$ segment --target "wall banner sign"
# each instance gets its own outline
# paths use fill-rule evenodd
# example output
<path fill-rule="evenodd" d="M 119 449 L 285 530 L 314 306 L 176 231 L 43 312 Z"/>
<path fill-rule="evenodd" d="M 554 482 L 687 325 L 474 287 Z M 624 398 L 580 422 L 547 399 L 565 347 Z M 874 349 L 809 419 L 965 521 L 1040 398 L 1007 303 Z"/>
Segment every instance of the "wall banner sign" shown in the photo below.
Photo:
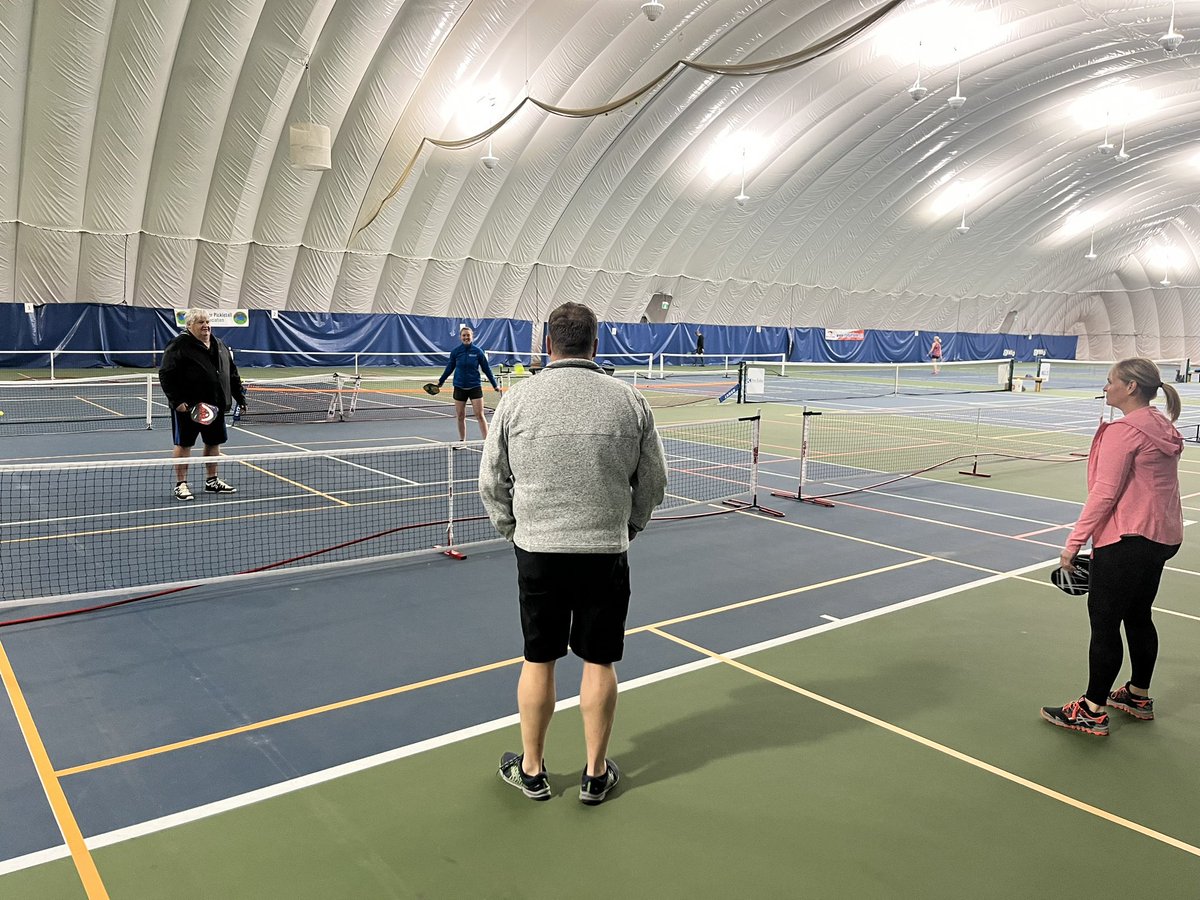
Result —
<path fill-rule="evenodd" d="M 825 329 L 825 341 L 865 341 L 865 329 Z"/>
<path fill-rule="evenodd" d="M 248 327 L 249 321 L 249 311 L 244 309 L 235 309 L 231 310 L 206 310 L 213 328 L 238 327 Z M 175 323 L 181 328 L 186 328 L 186 318 L 189 310 L 175 309 Z"/>

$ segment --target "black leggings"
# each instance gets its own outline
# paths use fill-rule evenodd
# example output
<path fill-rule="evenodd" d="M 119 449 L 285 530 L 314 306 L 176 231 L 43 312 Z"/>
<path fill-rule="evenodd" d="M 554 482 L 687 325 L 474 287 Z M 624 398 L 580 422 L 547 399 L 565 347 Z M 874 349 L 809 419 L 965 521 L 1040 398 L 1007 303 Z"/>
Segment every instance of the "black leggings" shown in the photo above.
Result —
<path fill-rule="evenodd" d="M 1132 668 L 1131 684 L 1143 689 L 1149 688 L 1158 651 L 1158 636 L 1151 617 L 1151 607 L 1157 593 L 1165 563 L 1178 551 L 1179 545 L 1164 545 L 1139 536 L 1126 536 L 1117 543 L 1097 548 L 1092 553 L 1088 607 L 1091 629 L 1089 653 L 1089 682 L 1085 696 L 1096 705 L 1104 705 L 1121 668 L 1123 656 L 1120 628 L 1123 621 Z"/>

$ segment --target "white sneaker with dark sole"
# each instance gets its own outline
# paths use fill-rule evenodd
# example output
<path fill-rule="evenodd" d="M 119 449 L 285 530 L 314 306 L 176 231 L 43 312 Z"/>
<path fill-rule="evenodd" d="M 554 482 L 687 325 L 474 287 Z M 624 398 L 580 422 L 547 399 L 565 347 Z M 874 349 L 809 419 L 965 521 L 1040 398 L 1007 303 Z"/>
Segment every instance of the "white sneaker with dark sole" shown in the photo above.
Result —
<path fill-rule="evenodd" d="M 194 500 L 194 496 L 186 482 L 181 482 L 174 487 L 173 495 L 176 500 L 183 501 L 190 501 Z"/>

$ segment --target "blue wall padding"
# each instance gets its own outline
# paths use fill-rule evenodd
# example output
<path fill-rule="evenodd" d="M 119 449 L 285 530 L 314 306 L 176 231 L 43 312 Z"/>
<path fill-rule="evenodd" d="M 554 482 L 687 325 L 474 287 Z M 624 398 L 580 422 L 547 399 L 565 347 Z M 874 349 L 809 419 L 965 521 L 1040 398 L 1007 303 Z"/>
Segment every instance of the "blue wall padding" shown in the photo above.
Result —
<path fill-rule="evenodd" d="M 473 319 L 385 314 L 349 314 L 282 311 L 273 319 L 268 311 L 251 310 L 248 327 L 213 329 L 234 351 L 257 350 L 271 351 L 269 355 L 244 354 L 238 359 L 241 366 L 315 366 L 332 368 L 353 366 L 353 351 L 359 352 L 359 366 L 384 365 L 433 366 L 444 365 L 449 350 L 458 344 L 459 325 L 465 322 L 475 329 L 477 342 L 490 352 L 511 353 L 527 363 L 532 336 L 531 322 L 508 319 Z M 0 366 L 35 368 L 49 366 L 49 352 L 30 355 L 7 352 L 13 350 L 91 351 L 85 355 L 58 356 L 56 366 L 67 368 L 157 365 L 155 356 L 179 331 L 172 310 L 93 304 L 47 304 L 26 313 L 22 304 L 0 304 Z M 420 353 L 419 357 L 388 358 L 371 353 Z M 342 356 L 316 356 L 320 352 L 346 353 Z"/>
<path fill-rule="evenodd" d="M 345 367 L 353 365 L 353 352 L 359 352 L 358 365 L 441 365 L 458 341 L 458 327 L 463 321 L 476 329 L 476 340 L 498 362 L 511 352 L 511 360 L 528 363 L 533 323 L 512 319 L 477 319 L 389 314 L 313 313 L 282 311 L 274 319 L 267 311 L 253 310 L 247 327 L 215 330 L 235 350 L 270 350 L 269 355 L 243 354 L 238 365 Z M 27 314 L 22 304 L 0 304 L 0 366 L 33 368 L 49 366 L 49 353 L 19 354 L 5 351 L 88 350 L 88 354 L 58 357 L 56 365 L 65 368 L 157 365 L 157 354 L 178 332 L 172 310 L 80 303 L 46 304 Z M 912 362 L 926 360 L 934 332 L 866 330 L 863 341 L 829 341 L 823 328 L 738 325 L 703 325 L 706 357 L 760 356 L 785 353 L 790 361 L 847 362 Z M 688 354 L 694 350 L 696 323 L 623 323 L 601 322 L 597 359 L 619 366 L 645 364 L 646 354 Z M 1054 359 L 1074 359 L 1077 341 L 1075 336 L 941 332 L 944 360 L 1014 358 L 1032 362 L 1035 349 Z M 417 353 L 400 361 L 370 354 Z M 323 351 L 345 356 L 316 356 Z"/>

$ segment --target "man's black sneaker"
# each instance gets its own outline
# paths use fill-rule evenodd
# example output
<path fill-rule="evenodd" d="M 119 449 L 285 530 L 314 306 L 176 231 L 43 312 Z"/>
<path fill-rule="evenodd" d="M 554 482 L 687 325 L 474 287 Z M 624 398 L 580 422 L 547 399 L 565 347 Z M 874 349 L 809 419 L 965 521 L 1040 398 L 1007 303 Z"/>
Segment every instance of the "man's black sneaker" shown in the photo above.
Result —
<path fill-rule="evenodd" d="M 218 477 L 211 477 L 206 480 L 204 487 L 204 491 L 208 493 L 237 493 L 237 489 L 227 483 Z"/>
<path fill-rule="evenodd" d="M 1107 736 L 1109 732 L 1109 718 L 1106 712 L 1092 713 L 1082 697 L 1061 707 L 1042 707 L 1041 716 L 1048 721 L 1057 726 L 1099 736 Z"/>
<path fill-rule="evenodd" d="M 523 770 L 522 766 L 523 756 L 512 752 L 505 752 L 502 756 L 499 767 L 499 777 L 506 783 L 521 790 L 528 797 L 535 800 L 548 800 L 552 794 L 548 782 L 543 759 L 542 772 L 534 776 L 527 775 Z"/>
<path fill-rule="evenodd" d="M 1109 695 L 1109 705 L 1134 717 L 1141 720 L 1154 720 L 1154 704 L 1151 698 L 1134 695 L 1129 689 L 1129 684 L 1127 683 Z"/>
<path fill-rule="evenodd" d="M 601 775 L 591 776 L 587 775 L 586 765 L 582 778 L 579 798 L 581 802 L 590 805 L 595 805 L 604 801 L 607 795 L 618 782 L 620 778 L 619 768 L 611 759 L 605 759 L 606 769 Z"/>

